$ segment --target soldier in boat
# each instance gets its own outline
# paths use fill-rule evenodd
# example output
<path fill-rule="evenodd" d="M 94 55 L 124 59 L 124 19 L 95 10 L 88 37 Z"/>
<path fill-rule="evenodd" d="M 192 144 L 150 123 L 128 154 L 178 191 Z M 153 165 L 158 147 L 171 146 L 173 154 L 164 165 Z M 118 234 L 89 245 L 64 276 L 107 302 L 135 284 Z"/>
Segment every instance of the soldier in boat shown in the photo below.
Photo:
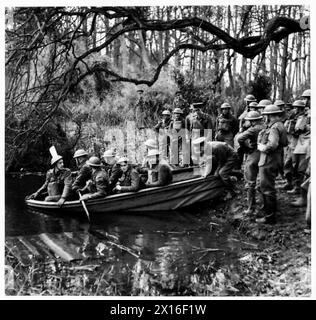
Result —
<path fill-rule="evenodd" d="M 87 164 L 91 167 L 92 171 L 92 174 L 91 179 L 87 181 L 86 186 L 82 189 L 77 190 L 83 193 L 83 194 L 80 198 L 81 202 L 83 200 L 88 200 L 97 198 L 104 197 L 108 194 L 108 188 L 109 184 L 108 180 L 108 175 L 104 169 L 102 169 L 102 164 L 99 158 L 95 156 L 91 156 L 87 162 Z"/>
<path fill-rule="evenodd" d="M 77 190 L 84 188 L 88 180 L 91 179 L 92 171 L 91 167 L 86 163 L 88 159 L 88 154 L 85 150 L 81 149 L 80 149 L 75 152 L 75 153 L 73 157 L 75 159 L 78 170 L 74 181 L 72 185 L 72 191 L 76 193 L 79 191 Z"/>
<path fill-rule="evenodd" d="M 172 170 L 168 162 L 163 158 L 160 159 L 160 154 L 159 150 L 155 149 L 153 149 L 148 151 L 148 160 L 150 165 L 150 169 L 148 171 L 148 179 L 146 185 L 147 188 L 153 187 L 162 186 L 169 184 L 172 182 Z"/>
<path fill-rule="evenodd" d="M 117 164 L 117 160 L 115 151 L 113 149 L 109 149 L 104 152 L 103 156 L 104 164 L 104 168 L 108 175 L 109 179 L 109 190 L 112 191 L 122 173 L 120 165 Z"/>
<path fill-rule="evenodd" d="M 70 169 L 64 167 L 63 157 L 55 153 L 51 160 L 51 165 L 53 168 L 47 171 L 45 183 L 34 193 L 30 195 L 27 199 L 37 199 L 41 195 L 46 192 L 49 194 L 45 197 L 45 201 L 52 202 L 56 202 L 60 208 L 69 197 L 70 197 L 71 193 L 72 178 Z"/>
<path fill-rule="evenodd" d="M 138 172 L 132 165 L 128 163 L 128 161 L 127 157 L 121 157 L 117 162 L 118 165 L 120 165 L 122 172 L 120 177 L 114 189 L 113 188 L 113 192 L 117 193 L 130 192 L 135 192 L 139 190 L 141 185 L 140 176 Z"/>

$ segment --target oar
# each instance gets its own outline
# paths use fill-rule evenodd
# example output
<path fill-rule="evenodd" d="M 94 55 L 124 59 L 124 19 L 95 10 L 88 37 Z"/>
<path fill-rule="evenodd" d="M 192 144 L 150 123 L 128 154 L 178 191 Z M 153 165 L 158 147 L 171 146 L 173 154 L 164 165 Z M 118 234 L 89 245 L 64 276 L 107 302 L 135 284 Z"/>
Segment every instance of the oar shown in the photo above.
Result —
<path fill-rule="evenodd" d="M 80 200 L 80 202 L 81 202 L 86 214 L 89 221 L 90 223 L 90 216 L 88 210 L 84 201 L 85 200 Z M 81 198 L 81 195 L 80 190 L 78 193 Z"/>

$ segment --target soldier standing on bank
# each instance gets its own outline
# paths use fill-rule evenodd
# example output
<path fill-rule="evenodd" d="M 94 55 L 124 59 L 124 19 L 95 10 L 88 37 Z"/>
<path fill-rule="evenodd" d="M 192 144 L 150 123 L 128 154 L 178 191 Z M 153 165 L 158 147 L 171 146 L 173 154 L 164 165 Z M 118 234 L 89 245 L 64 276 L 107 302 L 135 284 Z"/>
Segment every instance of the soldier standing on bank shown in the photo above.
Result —
<path fill-rule="evenodd" d="M 256 201 L 256 185 L 257 177 L 259 170 L 258 164 L 260 156 L 260 152 L 257 148 L 257 141 L 259 132 L 264 129 L 264 125 L 262 123 L 263 116 L 259 112 L 255 111 L 250 111 L 244 119 L 249 121 L 251 126 L 245 131 L 238 136 L 238 142 L 243 149 L 245 150 L 246 158 L 244 170 L 244 177 L 246 184 L 248 208 L 244 213 L 249 214 L 254 213 Z"/>
<path fill-rule="evenodd" d="M 257 223 L 275 223 L 277 207 L 277 198 L 275 186 L 275 180 L 279 172 L 283 165 L 282 150 L 288 144 L 286 131 L 280 117 L 282 110 L 278 107 L 274 105 L 267 105 L 262 113 L 262 114 L 267 116 L 267 128 L 261 131 L 258 136 L 258 150 L 260 151 L 259 170 L 260 188 L 263 198 L 263 212 L 262 217 L 258 217 L 256 220 Z"/>
<path fill-rule="evenodd" d="M 234 142 L 234 137 L 235 135 L 238 131 L 238 122 L 236 118 L 231 114 L 231 107 L 229 103 L 226 102 L 221 105 L 221 114 L 218 116 L 216 126 L 216 131 L 215 140 L 225 142 L 231 146 L 233 146 Z"/>
<path fill-rule="evenodd" d="M 244 119 L 247 115 L 250 110 L 249 108 L 249 104 L 252 102 L 257 102 L 256 98 L 251 94 L 249 94 L 244 98 L 245 104 L 245 108 L 242 114 L 238 117 L 239 123 L 239 132 L 242 132 L 248 128 L 245 125 L 245 119 Z M 249 122 L 248 125 L 249 126 L 250 126 Z M 247 123 L 246 124 L 247 126 Z"/>

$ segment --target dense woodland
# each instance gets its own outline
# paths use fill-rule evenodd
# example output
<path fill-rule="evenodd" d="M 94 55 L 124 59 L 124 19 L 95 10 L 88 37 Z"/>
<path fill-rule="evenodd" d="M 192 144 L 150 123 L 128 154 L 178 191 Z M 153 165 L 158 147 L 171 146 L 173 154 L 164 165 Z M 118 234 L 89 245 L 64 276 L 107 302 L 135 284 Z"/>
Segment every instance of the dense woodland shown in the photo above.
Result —
<path fill-rule="evenodd" d="M 236 116 L 241 112 L 244 94 L 251 93 L 259 100 L 266 98 L 290 101 L 298 97 L 303 89 L 310 88 L 310 47 L 309 8 L 305 6 L 159 6 L 153 7 L 24 7 L 6 8 L 5 62 L 6 94 L 5 120 L 6 124 L 6 170 L 26 169 L 39 171 L 46 169 L 49 157 L 48 148 L 52 143 L 69 161 L 75 148 L 84 147 L 92 151 L 97 146 L 103 145 L 105 133 L 109 127 L 124 127 L 127 120 L 133 120 L 137 89 L 144 89 L 148 108 L 148 117 L 153 125 L 166 103 L 171 104 L 176 91 L 180 90 L 188 102 L 203 101 L 207 112 L 216 115 L 221 102 L 228 101 L 233 105 Z"/>

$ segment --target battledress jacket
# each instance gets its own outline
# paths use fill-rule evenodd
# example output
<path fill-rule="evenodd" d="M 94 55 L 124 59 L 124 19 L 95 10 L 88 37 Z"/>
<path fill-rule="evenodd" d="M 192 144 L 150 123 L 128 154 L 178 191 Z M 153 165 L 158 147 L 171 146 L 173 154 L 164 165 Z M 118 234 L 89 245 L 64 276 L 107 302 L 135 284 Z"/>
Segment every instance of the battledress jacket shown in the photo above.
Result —
<path fill-rule="evenodd" d="M 91 179 L 92 171 L 91 167 L 85 163 L 84 163 L 79 167 L 79 171 L 72 185 L 72 190 L 75 191 L 76 191 L 85 187 L 85 183 L 90 179 Z"/>
<path fill-rule="evenodd" d="M 118 180 L 119 185 L 120 183 L 121 188 L 120 193 L 127 192 L 135 192 L 139 190 L 140 188 L 140 176 L 136 169 L 135 169 L 130 166 L 129 167 L 126 173 L 122 172 L 121 176 Z"/>
<path fill-rule="evenodd" d="M 72 180 L 71 174 L 71 170 L 67 168 L 64 168 L 57 171 L 54 168 L 47 171 L 45 183 L 42 186 L 37 192 L 39 194 L 47 190 L 48 194 L 48 196 L 54 196 L 61 195 L 61 199 L 62 198 L 66 199 L 70 197 Z"/>
<path fill-rule="evenodd" d="M 96 171 L 92 174 L 91 184 L 90 182 L 85 188 L 89 191 L 90 195 L 90 199 L 95 198 L 103 197 L 107 195 L 108 191 L 108 174 L 102 169 L 100 169 Z"/>

